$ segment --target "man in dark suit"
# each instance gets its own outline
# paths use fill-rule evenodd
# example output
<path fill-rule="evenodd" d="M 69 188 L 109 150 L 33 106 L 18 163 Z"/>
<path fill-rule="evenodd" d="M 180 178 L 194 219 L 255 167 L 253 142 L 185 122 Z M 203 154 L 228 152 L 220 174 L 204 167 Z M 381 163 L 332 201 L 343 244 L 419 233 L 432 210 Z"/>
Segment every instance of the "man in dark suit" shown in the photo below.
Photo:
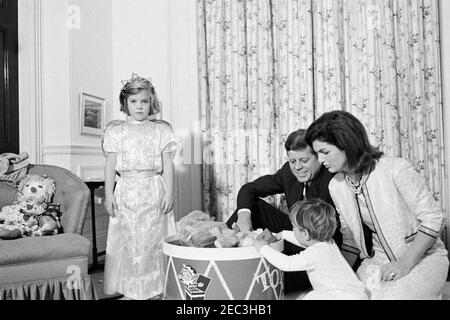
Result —
<path fill-rule="evenodd" d="M 319 198 L 334 206 L 328 190 L 328 185 L 334 174 L 329 173 L 327 169 L 322 166 L 312 148 L 306 144 L 304 138 L 306 130 L 300 129 L 291 133 L 286 140 L 285 145 L 289 161 L 275 174 L 263 176 L 242 186 L 237 196 L 237 209 L 226 223 L 230 228 L 235 221 L 241 231 L 246 231 L 261 228 L 266 228 L 275 233 L 285 230 L 293 230 L 288 214 L 277 209 L 265 201 L 261 199 L 270 195 L 280 194 L 284 193 L 288 207 L 291 208 L 295 202 L 306 199 Z M 312 287 L 304 270 L 300 272 L 285 272 L 285 292 L 300 290 Z M 304 249 L 284 241 L 285 247 L 284 253 L 289 255 L 297 253 Z M 338 227 L 333 238 L 340 248 L 342 242 L 342 236 L 340 232 L 340 224 L 337 216 Z"/>

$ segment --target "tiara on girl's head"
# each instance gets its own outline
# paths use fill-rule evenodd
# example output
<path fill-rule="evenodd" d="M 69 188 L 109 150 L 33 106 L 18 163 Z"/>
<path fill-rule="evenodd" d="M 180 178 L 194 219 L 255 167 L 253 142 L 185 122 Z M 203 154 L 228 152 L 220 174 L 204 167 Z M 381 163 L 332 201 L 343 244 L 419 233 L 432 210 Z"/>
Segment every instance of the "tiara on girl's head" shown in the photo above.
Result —
<path fill-rule="evenodd" d="M 151 85 L 149 86 L 153 87 L 152 82 L 150 77 L 146 78 L 141 77 L 136 73 L 133 72 L 130 79 L 126 80 L 121 80 L 121 82 L 124 87 L 129 84 L 133 83 L 137 81 L 142 81 L 142 80 L 146 81 Z"/>

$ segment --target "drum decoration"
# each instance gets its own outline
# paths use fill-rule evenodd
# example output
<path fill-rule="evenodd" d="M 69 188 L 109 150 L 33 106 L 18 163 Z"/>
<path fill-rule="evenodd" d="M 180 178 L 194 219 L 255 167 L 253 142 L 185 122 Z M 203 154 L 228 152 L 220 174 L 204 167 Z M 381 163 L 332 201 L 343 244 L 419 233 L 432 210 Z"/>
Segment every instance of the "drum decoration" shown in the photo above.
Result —
<path fill-rule="evenodd" d="M 171 236 L 163 240 L 163 253 L 166 258 L 166 275 L 164 289 L 164 295 L 166 300 L 281 300 L 283 296 L 283 272 L 272 265 L 260 255 L 255 247 L 209 248 L 186 247 L 175 244 L 177 237 Z M 283 240 L 271 244 L 272 247 L 279 251 L 283 251 Z"/>

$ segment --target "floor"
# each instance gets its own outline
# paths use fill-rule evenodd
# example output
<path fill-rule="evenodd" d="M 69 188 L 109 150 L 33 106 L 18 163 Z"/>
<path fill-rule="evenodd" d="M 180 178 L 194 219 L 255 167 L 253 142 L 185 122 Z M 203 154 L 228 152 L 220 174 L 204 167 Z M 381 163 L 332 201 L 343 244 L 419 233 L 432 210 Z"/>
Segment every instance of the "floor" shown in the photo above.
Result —
<path fill-rule="evenodd" d="M 284 299 L 285 300 L 295 300 L 304 296 L 308 292 L 293 292 L 295 293 L 285 294 Z M 443 292 L 443 296 L 442 300 L 450 300 L 450 281 L 447 281 L 444 288 Z"/>
<path fill-rule="evenodd" d="M 450 281 L 447 281 L 444 288 L 443 293 L 443 299 L 441 300 L 450 300 Z"/>
<path fill-rule="evenodd" d="M 93 270 L 92 269 L 89 273 L 93 281 L 96 288 L 97 295 L 99 300 L 118 300 L 122 298 L 123 296 L 119 294 L 111 295 L 106 295 L 103 291 L 103 277 L 104 273 L 103 270 L 104 260 L 103 256 L 98 258 L 98 263 L 99 265 L 97 269 Z"/>
<path fill-rule="evenodd" d="M 103 269 L 102 267 L 104 262 L 103 258 L 99 258 L 99 264 L 101 268 L 99 268 L 89 273 L 90 274 L 96 287 L 97 295 L 100 300 L 119 300 L 124 297 L 120 294 L 110 295 L 105 295 L 103 291 Z M 308 292 L 295 292 L 293 293 L 285 294 L 284 300 L 296 300 L 299 296 L 303 296 Z M 450 300 L 450 281 L 447 281 L 443 292 L 443 300 Z"/>

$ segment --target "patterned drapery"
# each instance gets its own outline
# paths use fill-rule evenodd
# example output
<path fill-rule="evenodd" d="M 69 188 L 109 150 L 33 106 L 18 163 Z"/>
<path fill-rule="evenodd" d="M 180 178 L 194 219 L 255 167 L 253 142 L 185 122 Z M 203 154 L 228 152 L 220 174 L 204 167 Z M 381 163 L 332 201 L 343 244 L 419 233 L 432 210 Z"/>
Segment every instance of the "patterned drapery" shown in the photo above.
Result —
<path fill-rule="evenodd" d="M 243 184 L 264 174 L 273 173 L 286 161 L 284 140 L 291 131 L 306 127 L 323 112 L 338 109 L 350 111 L 362 121 L 367 129 L 372 143 L 379 146 L 387 155 L 404 157 L 413 163 L 416 169 L 426 177 L 429 187 L 443 205 L 443 169 L 442 112 L 437 0 L 197 0 L 198 6 L 199 59 L 201 119 L 203 137 L 203 184 L 204 210 L 224 221 L 235 210 L 237 192 Z M 268 200 L 282 207 L 282 198 L 274 197 Z"/>

